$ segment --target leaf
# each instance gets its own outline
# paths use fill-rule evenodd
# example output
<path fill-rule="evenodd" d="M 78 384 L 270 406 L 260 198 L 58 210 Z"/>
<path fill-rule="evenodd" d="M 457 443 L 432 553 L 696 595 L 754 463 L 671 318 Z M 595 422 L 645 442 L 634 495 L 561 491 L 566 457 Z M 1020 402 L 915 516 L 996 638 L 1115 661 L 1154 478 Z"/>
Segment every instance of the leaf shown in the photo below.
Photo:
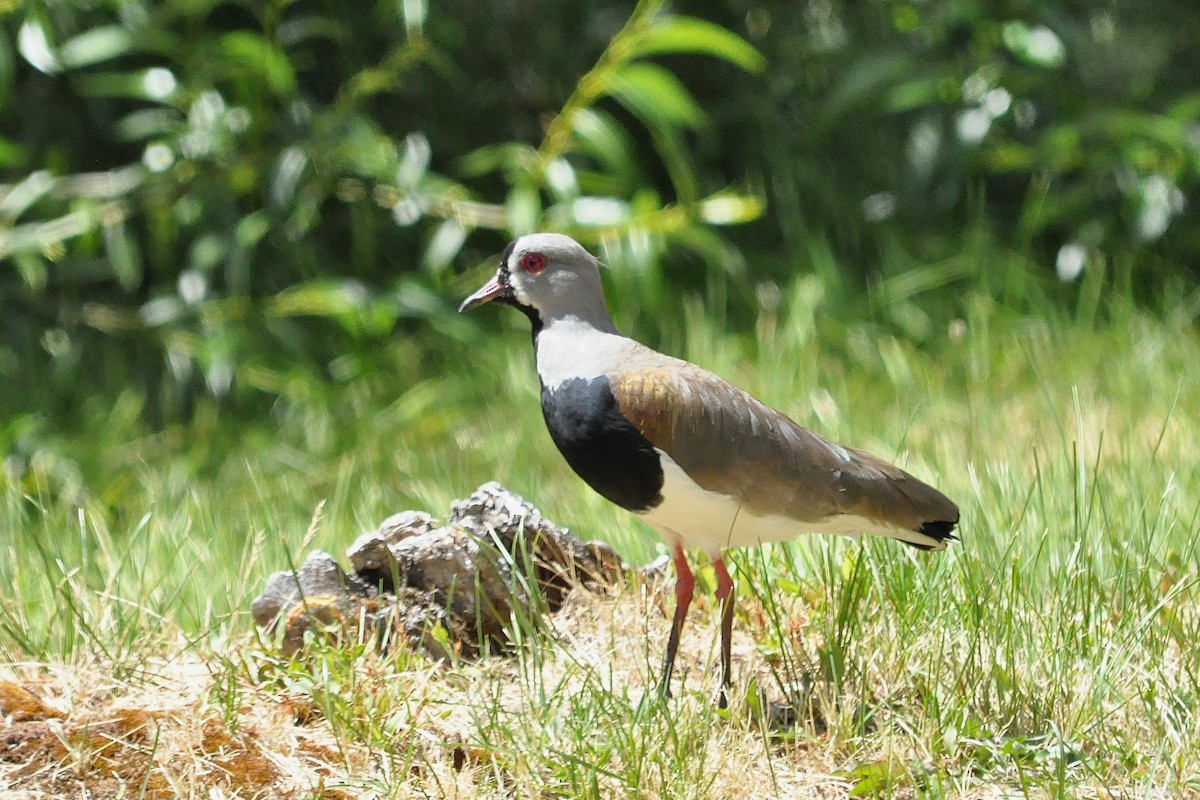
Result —
<path fill-rule="evenodd" d="M 54 186 L 54 180 L 50 173 L 42 169 L 31 173 L 14 185 L 0 200 L 0 219 L 11 221 L 16 219 L 26 210 L 52 190 Z"/>
<path fill-rule="evenodd" d="M 570 219 L 574 224 L 585 227 L 615 226 L 625 222 L 630 218 L 630 209 L 627 203 L 614 198 L 602 197 L 580 197 L 569 204 Z"/>
<path fill-rule="evenodd" d="M 403 151 L 397 171 L 396 181 L 399 186 L 409 189 L 414 189 L 424 177 L 429 167 L 432 151 L 428 140 L 422 132 L 414 132 L 406 136 Z"/>
<path fill-rule="evenodd" d="M 416 36 L 422 34 L 428 11 L 425 0 L 401 0 L 400 6 L 404 21 L 406 31 L 409 36 Z"/>
<path fill-rule="evenodd" d="M 271 221 L 266 211 L 259 210 L 248 214 L 240 219 L 235 228 L 235 241 L 239 246 L 248 248 L 256 245 L 270 230 Z"/>
<path fill-rule="evenodd" d="M 0 168 L 14 168 L 25 163 L 26 153 L 26 149 L 20 144 L 6 138 L 0 137 Z M 3 105 L 3 98 L 0 96 L 0 105 Z"/>
<path fill-rule="evenodd" d="M 688 160 L 687 147 L 680 132 L 675 128 L 648 123 L 653 144 L 667 172 L 679 203 L 684 206 L 689 206 L 696 202 L 698 190 L 695 173 Z"/>
<path fill-rule="evenodd" d="M 257 73 L 278 96 L 289 96 L 296 91 L 296 78 L 290 62 L 285 54 L 261 36 L 245 31 L 235 31 L 221 36 L 219 46 L 222 56 L 230 61 L 233 67 L 242 67 Z"/>
<path fill-rule="evenodd" d="M 62 253 L 63 242 L 92 230 L 96 224 L 96 214 L 90 209 L 69 212 L 59 217 L 40 222 L 16 226 L 4 232 L 0 237 L 0 259 L 26 251 L 36 251 L 52 255 L 56 252 Z"/>
<path fill-rule="evenodd" d="M 154 101 L 166 100 L 176 89 L 176 80 L 171 72 L 160 67 L 149 68 L 149 69 L 126 72 L 88 72 L 78 75 L 76 79 L 84 94 L 94 97 L 122 97 Z"/>
<path fill-rule="evenodd" d="M 22 25 L 18 33 L 18 49 L 27 62 L 43 73 L 53 74 L 61 71 L 62 65 L 53 50 L 44 23 L 30 16 Z"/>
<path fill-rule="evenodd" d="M 545 187 L 558 201 L 566 201 L 579 196 L 578 179 L 574 168 L 566 158 L 557 158 L 550 162 L 545 168 Z"/>
<path fill-rule="evenodd" d="M 537 189 L 527 183 L 523 182 L 512 188 L 506 199 L 505 206 L 507 221 L 507 226 L 510 232 L 516 236 L 532 233 L 538 229 L 538 223 L 541 216 L 541 202 Z"/>
<path fill-rule="evenodd" d="M 423 266 L 428 270 L 436 272 L 449 265 L 453 259 L 457 256 L 465 242 L 467 232 L 457 220 L 451 219 L 443 222 L 435 232 L 425 250 L 423 258 Z"/>
<path fill-rule="evenodd" d="M 902 766 L 889 759 L 863 764 L 851 770 L 841 773 L 840 776 L 852 782 L 853 786 L 848 793 L 849 797 L 887 796 L 897 788 L 907 776 Z"/>
<path fill-rule="evenodd" d="M 902 112 L 926 107 L 941 102 L 940 88 L 942 80 L 940 76 L 922 77 L 904 81 L 888 90 L 882 105 L 891 112 Z"/>
<path fill-rule="evenodd" d="M 1024 20 L 1011 20 L 1004 23 L 1001 29 L 1001 40 L 1012 54 L 1032 65 L 1051 69 L 1061 67 L 1066 61 L 1066 49 L 1061 38 L 1049 28 L 1043 25 L 1030 26 Z"/>
<path fill-rule="evenodd" d="M 504 142 L 496 144 L 483 145 L 458 159 L 457 170 L 466 177 L 479 177 L 492 172 L 517 167 L 524 169 L 524 164 L 533 162 L 536 153 L 528 145 L 511 142 Z"/>
<path fill-rule="evenodd" d="M 12 45 L 7 38 L 0 38 L 0 109 L 9 107 L 13 100 L 13 95 L 16 84 L 17 67 L 15 62 Z"/>
<path fill-rule="evenodd" d="M 143 267 L 140 249 L 122 219 L 118 219 L 103 225 L 106 254 L 120 286 L 126 290 L 133 290 L 141 283 L 143 275 Z"/>
<path fill-rule="evenodd" d="M 582 151 L 596 159 L 613 175 L 627 182 L 635 180 L 637 173 L 632 155 L 632 146 L 627 132 L 606 113 L 593 108 L 579 110 L 572 118 L 572 132 L 579 144 Z"/>
<path fill-rule="evenodd" d="M 703 200 L 699 205 L 699 215 L 705 221 L 714 225 L 724 225 L 739 224 L 752 221 L 760 217 L 764 211 L 765 203 L 760 197 L 730 193 L 719 193 Z"/>
<path fill-rule="evenodd" d="M 288 287 L 267 300 L 265 310 L 268 316 L 282 317 L 297 316 L 333 316 L 356 311 L 364 307 L 368 299 L 368 293 L 360 283 L 354 281 L 314 280 Z"/>
<path fill-rule="evenodd" d="M 108 25 L 91 29 L 68 40 L 61 46 L 58 55 L 63 66 L 67 68 L 76 68 L 90 66 L 114 58 L 128 54 L 136 48 L 137 43 L 129 28 L 119 25 Z"/>
<path fill-rule="evenodd" d="M 290 208 L 302 178 L 309 165 L 309 157 L 300 146 L 291 146 L 281 152 L 275 163 L 269 186 L 269 195 L 272 205 L 279 208 Z"/>
<path fill-rule="evenodd" d="M 174 109 L 161 108 L 144 108 L 133 111 L 113 123 L 114 138 L 126 142 L 136 142 L 167 135 L 176 131 L 178 127 L 178 115 Z"/>
<path fill-rule="evenodd" d="M 138 309 L 138 316 L 144 325 L 151 328 L 165 326 L 182 319 L 187 312 L 187 306 L 175 295 L 166 295 L 149 300 Z"/>
<path fill-rule="evenodd" d="M 642 61 L 623 65 L 612 76 L 606 92 L 648 125 L 658 124 L 673 127 L 699 128 L 706 119 L 704 113 L 689 92 L 673 74 L 659 66 Z"/>
<path fill-rule="evenodd" d="M 694 17 L 670 15 L 661 17 L 638 38 L 634 46 L 634 54 L 638 56 L 663 53 L 698 53 L 712 56 L 736 65 L 749 73 L 760 74 L 766 67 L 766 59 L 758 50 L 736 34 L 714 23 Z"/>

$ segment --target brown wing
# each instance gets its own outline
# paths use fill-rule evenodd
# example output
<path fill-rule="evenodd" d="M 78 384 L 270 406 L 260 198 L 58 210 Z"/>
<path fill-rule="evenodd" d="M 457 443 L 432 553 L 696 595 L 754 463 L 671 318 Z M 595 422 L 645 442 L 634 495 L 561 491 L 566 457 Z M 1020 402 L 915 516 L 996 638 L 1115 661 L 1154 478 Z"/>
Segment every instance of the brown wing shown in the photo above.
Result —
<path fill-rule="evenodd" d="M 688 363 L 674 361 L 666 366 L 637 369 L 609 376 L 620 410 L 651 442 L 665 452 L 703 488 L 735 497 L 758 515 L 781 514 L 803 521 L 819 522 L 843 514 L 854 514 L 885 526 L 923 532 L 937 540 L 947 538 L 959 516 L 957 506 L 944 495 L 895 466 L 865 452 L 831 443 L 709 372 Z"/>

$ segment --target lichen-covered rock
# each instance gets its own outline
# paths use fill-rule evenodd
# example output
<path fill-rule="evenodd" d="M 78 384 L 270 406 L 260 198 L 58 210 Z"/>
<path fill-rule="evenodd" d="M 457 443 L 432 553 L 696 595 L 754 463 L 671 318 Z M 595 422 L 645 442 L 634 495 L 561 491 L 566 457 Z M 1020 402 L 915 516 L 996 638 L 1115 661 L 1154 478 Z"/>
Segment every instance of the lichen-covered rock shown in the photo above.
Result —
<path fill-rule="evenodd" d="M 515 605 L 527 605 L 528 597 L 513 578 L 511 568 L 493 542 L 467 531 L 445 526 L 401 541 L 389 547 L 399 566 L 399 573 L 405 586 L 427 592 L 449 609 L 452 615 L 463 620 L 473 620 L 477 632 L 499 641 Z"/>
<path fill-rule="evenodd" d="M 379 531 L 387 543 L 392 544 L 407 538 L 429 532 L 438 527 L 437 522 L 427 512 L 410 510 L 397 513 L 390 516 L 380 524 Z"/>
<path fill-rule="evenodd" d="M 442 527 L 426 512 L 406 511 L 387 518 L 377 530 L 361 534 L 346 552 L 353 570 L 346 574 L 331 556 L 317 550 L 296 571 L 274 573 L 251 608 L 256 622 L 270 632 L 284 624 L 283 649 L 290 654 L 302 646 L 306 631 L 363 638 L 373 634 L 385 647 L 402 638 L 412 647 L 436 659 L 475 655 L 484 640 L 503 645 L 506 628 L 515 614 L 537 614 L 541 609 L 528 592 L 535 582 L 550 611 L 557 610 L 573 586 L 606 584 L 621 577 L 625 566 L 612 548 L 600 542 L 585 542 L 544 519 L 534 506 L 494 482 L 481 487 L 468 499 L 453 502 L 449 525 Z"/>
<path fill-rule="evenodd" d="M 366 625 L 376 632 L 383 650 L 388 650 L 395 636 L 401 636 L 416 650 L 435 660 L 448 660 L 456 656 L 473 657 L 476 653 L 475 639 L 467 635 L 460 622 L 452 616 L 444 605 L 437 602 L 425 591 L 404 587 L 395 595 L 384 595 L 385 601 L 369 611 L 364 618 Z"/>
<path fill-rule="evenodd" d="M 269 632 L 273 632 L 281 620 L 285 626 L 283 645 L 284 653 L 291 654 L 302 644 L 305 631 L 315 628 L 344 630 L 355 621 L 359 598 L 366 599 L 372 592 L 366 585 L 351 581 L 331 555 L 321 551 L 313 551 L 295 572 L 278 572 L 271 575 L 261 595 L 253 601 L 251 609 L 256 622 Z M 356 597 L 351 595 L 351 588 L 355 590 Z"/>
<path fill-rule="evenodd" d="M 522 498 L 493 481 L 480 487 L 469 498 L 452 503 L 449 524 L 498 541 L 520 567 L 531 567 L 551 612 L 557 610 L 572 587 L 581 583 L 592 585 L 606 584 L 620 579 L 624 565 L 618 554 L 606 544 L 596 541 L 585 543 L 567 529 L 558 527 L 544 519 L 538 510 Z"/>
<path fill-rule="evenodd" d="M 384 520 L 376 530 L 363 533 L 347 549 L 346 554 L 355 572 L 372 583 L 381 585 L 387 590 L 394 589 L 393 578 L 396 564 L 389 547 L 405 539 L 424 534 L 435 529 L 438 525 L 428 513 L 417 511 L 405 511 L 393 515 Z"/>

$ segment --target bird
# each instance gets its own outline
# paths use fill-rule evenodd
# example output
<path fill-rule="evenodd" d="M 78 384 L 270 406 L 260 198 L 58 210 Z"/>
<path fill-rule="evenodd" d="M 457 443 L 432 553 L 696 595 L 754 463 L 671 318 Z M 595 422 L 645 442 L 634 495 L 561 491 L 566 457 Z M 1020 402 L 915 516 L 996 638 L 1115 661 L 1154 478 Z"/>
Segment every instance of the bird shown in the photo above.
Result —
<path fill-rule="evenodd" d="M 731 682 L 731 643 L 735 589 L 724 559 L 725 550 L 794 539 L 803 534 L 882 535 L 926 551 L 945 549 L 959 521 L 959 507 L 944 494 L 883 459 L 823 438 L 711 372 L 689 362 L 661 353 L 618 332 L 606 304 L 598 259 L 574 239 L 558 233 L 533 233 L 518 238 L 506 246 L 494 277 L 460 303 L 460 314 L 491 302 L 514 307 L 530 319 L 544 422 L 555 445 L 570 467 L 597 493 L 643 519 L 667 542 L 674 562 L 676 603 L 658 688 L 668 698 L 678 644 L 696 584 L 685 551 L 703 549 L 715 570 L 720 615 L 720 706 L 725 707 Z"/>

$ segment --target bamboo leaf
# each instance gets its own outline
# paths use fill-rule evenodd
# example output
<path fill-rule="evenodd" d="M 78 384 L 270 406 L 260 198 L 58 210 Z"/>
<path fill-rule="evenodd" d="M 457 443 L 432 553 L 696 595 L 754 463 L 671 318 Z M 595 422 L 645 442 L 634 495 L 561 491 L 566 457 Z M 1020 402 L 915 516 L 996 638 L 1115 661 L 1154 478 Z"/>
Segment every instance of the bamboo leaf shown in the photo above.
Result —
<path fill-rule="evenodd" d="M 625 64 L 614 73 L 605 91 L 650 126 L 657 123 L 673 127 L 698 128 L 705 122 L 705 114 L 680 81 L 671 73 L 659 66 L 644 62 Z"/>
<path fill-rule="evenodd" d="M 450 264 L 460 251 L 466 239 L 467 231 L 457 220 L 451 219 L 441 223 L 431 238 L 423 256 L 423 265 L 428 271 L 438 272 Z"/>
<path fill-rule="evenodd" d="M 369 298 L 366 290 L 360 283 L 353 281 L 323 280 L 312 280 L 292 286 L 269 298 L 265 305 L 267 315 L 278 317 L 303 316 L 333 316 L 358 311 L 366 305 Z"/>
<path fill-rule="evenodd" d="M 632 145 L 627 132 L 606 113 L 593 108 L 579 110 L 572 119 L 572 131 L 582 151 L 596 159 L 608 172 L 626 182 L 636 179 L 637 171 L 632 154 Z"/>
<path fill-rule="evenodd" d="M 66 41 L 59 50 L 58 55 L 63 66 L 67 68 L 76 68 L 90 66 L 110 59 L 129 54 L 137 45 L 130 29 L 121 25 L 107 25 L 88 30 Z"/>
<path fill-rule="evenodd" d="M 172 95 L 176 88 L 176 80 L 170 71 L 160 67 L 148 68 L 150 69 L 125 72 L 90 72 L 78 75 L 76 79 L 84 94 L 95 97 L 122 97 L 154 101 L 163 101 Z"/>
<path fill-rule="evenodd" d="M 106 253 L 118 282 L 124 290 L 133 290 L 141 283 L 143 275 L 143 267 L 140 249 L 122 219 L 117 219 L 103 225 L 103 231 Z"/>
<path fill-rule="evenodd" d="M 62 66 L 52 45 L 43 22 L 35 17 L 31 16 L 24 22 L 19 30 L 17 40 L 19 51 L 26 61 L 40 71 L 47 74 L 54 74 L 61 71 Z"/>
<path fill-rule="evenodd" d="M 54 186 L 54 179 L 48 171 L 40 170 L 31 173 L 22 179 L 5 194 L 0 200 L 0 219 L 11 221 L 19 217 L 22 213 L 52 190 Z"/>
<path fill-rule="evenodd" d="M 508 194 L 505 205 L 508 229 L 515 235 L 522 235 L 536 231 L 541 217 L 541 202 L 537 189 L 525 182 L 523 182 L 513 187 Z"/>
<path fill-rule="evenodd" d="M 714 23 L 696 17 L 671 15 L 661 17 L 638 38 L 634 47 L 634 53 L 639 56 L 664 53 L 695 53 L 709 55 L 731 63 L 750 73 L 759 74 L 766 68 L 766 59 L 758 50 L 736 34 Z"/>

